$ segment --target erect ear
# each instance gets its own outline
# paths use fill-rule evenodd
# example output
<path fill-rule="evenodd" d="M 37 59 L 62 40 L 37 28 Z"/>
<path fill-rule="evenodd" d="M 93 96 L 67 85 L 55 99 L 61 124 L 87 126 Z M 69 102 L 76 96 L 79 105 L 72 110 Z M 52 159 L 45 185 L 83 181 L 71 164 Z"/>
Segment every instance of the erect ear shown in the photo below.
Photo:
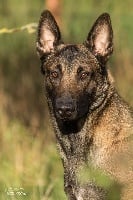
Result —
<path fill-rule="evenodd" d="M 105 13 L 99 16 L 99 17 L 96 21 L 92 27 L 91 31 L 89 33 L 86 41 L 85 44 L 94 55 L 104 64 L 105 64 L 108 59 L 109 55 L 113 52 L 113 32 L 110 18 L 109 14 Z"/>
<path fill-rule="evenodd" d="M 37 51 L 40 57 L 43 57 L 41 56 L 46 55 L 52 52 L 57 45 L 59 44 L 61 37 L 60 31 L 58 26 L 53 16 L 50 12 L 51 11 L 46 10 L 42 12 L 39 23 L 38 28 L 37 46 Z"/>

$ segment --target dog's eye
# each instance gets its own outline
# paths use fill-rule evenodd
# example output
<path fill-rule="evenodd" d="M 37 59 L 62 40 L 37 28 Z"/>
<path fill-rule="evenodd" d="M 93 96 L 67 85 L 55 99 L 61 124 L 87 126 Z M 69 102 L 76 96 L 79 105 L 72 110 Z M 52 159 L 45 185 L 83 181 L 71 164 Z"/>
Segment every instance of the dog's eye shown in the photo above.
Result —
<path fill-rule="evenodd" d="M 51 78 L 55 78 L 54 79 L 58 78 L 58 73 L 56 71 L 52 71 L 50 74 Z"/>
<path fill-rule="evenodd" d="M 83 80 L 85 80 L 88 76 L 89 73 L 87 72 L 82 72 L 80 75 L 80 79 Z"/>

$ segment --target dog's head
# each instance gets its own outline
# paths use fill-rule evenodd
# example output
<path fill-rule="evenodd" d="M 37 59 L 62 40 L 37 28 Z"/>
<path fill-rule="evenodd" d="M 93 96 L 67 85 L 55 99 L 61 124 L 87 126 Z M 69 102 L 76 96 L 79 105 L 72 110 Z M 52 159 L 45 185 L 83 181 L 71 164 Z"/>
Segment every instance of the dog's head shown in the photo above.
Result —
<path fill-rule="evenodd" d="M 52 103 L 53 108 L 55 115 L 58 119 L 66 121 L 73 120 L 81 118 L 101 104 L 105 97 L 109 84 L 107 72 L 105 65 L 107 61 L 109 56 L 113 50 L 113 43 L 112 45 L 113 33 L 110 18 L 107 13 L 102 14 L 96 21 L 88 35 L 86 40 L 83 44 L 77 45 L 64 44 L 61 40 L 61 36 L 59 28 L 54 18 L 50 12 L 46 10 L 41 15 L 38 28 L 37 51 L 40 57 L 42 66 L 42 72 L 45 76 L 45 83 L 48 95 Z"/>

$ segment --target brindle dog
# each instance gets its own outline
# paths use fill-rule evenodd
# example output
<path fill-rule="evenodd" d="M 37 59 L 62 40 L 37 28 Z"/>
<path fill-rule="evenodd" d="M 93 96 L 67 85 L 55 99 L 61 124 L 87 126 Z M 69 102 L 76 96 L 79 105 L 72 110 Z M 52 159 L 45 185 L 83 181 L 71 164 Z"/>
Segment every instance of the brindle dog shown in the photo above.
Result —
<path fill-rule="evenodd" d="M 109 14 L 105 13 L 103 14 L 97 19 L 83 44 L 65 44 L 62 42 L 59 28 L 54 18 L 48 10 L 42 12 L 38 27 L 37 50 L 40 57 L 42 73 L 44 74 L 46 93 L 51 117 L 57 140 L 58 148 L 62 159 L 64 170 L 64 187 L 69 200 L 102 200 L 107 198 L 106 193 L 102 187 L 96 184 L 94 180 L 89 179 L 84 182 L 79 180 L 79 175 L 82 170 L 86 166 L 94 167 L 94 169 L 101 169 L 120 183 L 123 187 L 121 198 L 125 200 L 133 200 L 133 194 L 132 190 L 133 182 L 133 161 L 132 157 L 133 153 L 132 148 L 133 120 L 133 112 L 129 107 L 122 99 L 117 92 L 115 88 L 110 74 L 106 67 L 106 63 L 110 55 L 113 51 L 113 33 Z"/>

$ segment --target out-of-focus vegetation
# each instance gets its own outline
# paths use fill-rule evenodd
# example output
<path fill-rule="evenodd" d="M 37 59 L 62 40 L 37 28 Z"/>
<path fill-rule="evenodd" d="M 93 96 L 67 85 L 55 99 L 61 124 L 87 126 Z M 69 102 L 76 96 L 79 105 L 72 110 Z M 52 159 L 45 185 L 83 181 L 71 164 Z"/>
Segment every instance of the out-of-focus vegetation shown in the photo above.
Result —
<path fill-rule="evenodd" d="M 43 92 L 43 79 L 40 73 L 40 63 L 37 57 L 35 48 L 36 34 L 29 34 L 25 31 L 21 32 L 15 32 L 12 34 L 0 34 L 0 78 L 1 82 L 0 87 L 0 171 L 0 200 L 10 199 L 55 200 L 66 200 L 63 190 L 63 171 L 61 163 L 56 150 L 54 134 L 50 126 L 47 107 Z M 115 47 L 114 54 L 111 58 L 109 64 L 111 70 L 115 78 L 117 87 L 123 97 L 133 106 L 133 59 L 132 55 L 133 49 L 133 23 L 132 25 L 133 14 L 132 10 L 133 4 L 132 0 L 122 1 L 118 0 L 108 1 L 103 0 L 99 1 L 93 0 L 74 1 L 64 0 L 62 2 L 61 28 L 64 41 L 76 43 L 84 41 L 93 22 L 103 12 L 109 12 L 111 16 L 114 33 L 114 43 Z M 45 8 L 45 1 L 41 0 L 18 1 L 16 0 L 1 0 L 0 7 L 0 29 L 5 27 L 8 28 L 20 27 L 33 22 L 38 22 L 40 12 Z M 26 194 L 19 196 L 14 192 L 15 195 L 7 195 L 10 189 L 15 190 L 15 188 L 23 188 Z"/>

